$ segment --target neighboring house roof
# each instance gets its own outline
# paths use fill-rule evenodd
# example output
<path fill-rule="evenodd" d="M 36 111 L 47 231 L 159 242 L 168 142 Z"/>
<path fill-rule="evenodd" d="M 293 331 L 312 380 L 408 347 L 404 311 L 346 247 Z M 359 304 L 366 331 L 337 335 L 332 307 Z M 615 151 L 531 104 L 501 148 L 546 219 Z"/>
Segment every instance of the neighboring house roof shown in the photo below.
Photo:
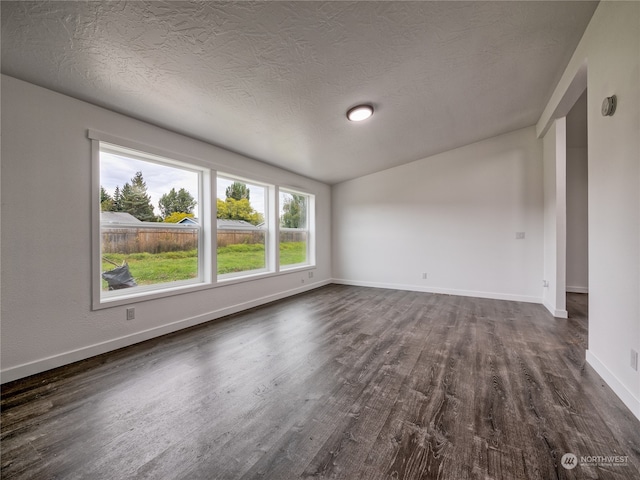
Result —
<path fill-rule="evenodd" d="M 101 224 L 108 224 L 135 223 L 144 224 L 153 223 L 159 225 L 155 222 L 143 222 L 128 213 L 122 212 L 101 212 Z M 261 230 L 261 227 L 265 225 L 263 224 L 256 226 L 246 221 L 242 220 L 217 219 L 217 228 L 223 230 Z M 177 223 L 185 225 L 199 225 L 198 218 L 186 217 L 177 222 Z"/>
<path fill-rule="evenodd" d="M 255 226 L 250 223 L 243 220 L 218 219 L 217 219 L 217 229 L 242 230 L 259 230 L 259 227 Z"/>
<path fill-rule="evenodd" d="M 123 212 L 101 212 L 101 217 L 100 219 L 101 223 L 143 223 L 138 219 L 129 213 Z"/>

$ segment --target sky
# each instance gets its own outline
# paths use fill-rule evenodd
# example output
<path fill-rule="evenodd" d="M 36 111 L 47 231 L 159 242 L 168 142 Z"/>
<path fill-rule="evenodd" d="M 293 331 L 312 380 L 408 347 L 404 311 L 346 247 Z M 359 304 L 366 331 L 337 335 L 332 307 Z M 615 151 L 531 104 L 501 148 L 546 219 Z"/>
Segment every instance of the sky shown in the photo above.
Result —
<path fill-rule="evenodd" d="M 100 161 L 100 184 L 112 197 L 117 185 L 121 189 L 126 182 L 130 183 L 137 172 L 141 171 L 156 215 L 161 215 L 157 204 L 161 197 L 173 188 L 177 191 L 181 188 L 185 188 L 193 197 L 197 199 L 198 185 L 198 173 L 188 170 L 135 159 L 106 152 L 101 152 Z M 265 187 L 247 183 L 250 193 L 251 204 L 256 211 L 265 214 Z M 232 179 L 217 177 L 217 197 L 224 200 L 226 196 L 225 192 L 227 187 L 233 183 Z M 194 210 L 194 216 L 198 218 L 198 205 Z"/>
<path fill-rule="evenodd" d="M 195 172 L 125 157 L 101 151 L 100 162 L 100 183 L 112 197 L 116 186 L 122 188 L 125 183 L 130 183 L 136 172 L 141 171 L 156 215 L 161 215 L 158 206 L 158 202 L 162 196 L 167 193 L 174 187 L 177 192 L 180 188 L 184 188 L 197 200 L 198 184 L 198 174 Z M 196 217 L 198 206 L 193 210 Z"/>
<path fill-rule="evenodd" d="M 250 203 L 255 210 L 260 213 L 266 218 L 265 211 L 265 187 L 256 185 L 250 183 L 246 183 L 250 193 Z M 226 188 L 231 185 L 234 181 L 233 179 L 229 179 L 222 177 L 218 177 L 217 182 L 217 198 L 224 200 L 226 197 Z"/>

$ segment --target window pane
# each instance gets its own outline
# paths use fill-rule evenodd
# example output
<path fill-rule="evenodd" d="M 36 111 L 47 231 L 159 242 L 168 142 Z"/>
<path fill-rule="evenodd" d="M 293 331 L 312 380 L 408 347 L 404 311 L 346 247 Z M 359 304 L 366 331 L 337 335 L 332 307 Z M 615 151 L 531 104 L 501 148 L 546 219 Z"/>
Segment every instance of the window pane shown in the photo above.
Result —
<path fill-rule="evenodd" d="M 172 228 L 151 228 L 142 226 L 109 226 L 102 223 L 102 291 L 115 290 L 128 287 L 161 284 L 198 278 L 198 229 L 192 227 Z"/>
<path fill-rule="evenodd" d="M 307 229 L 308 196 L 304 195 L 280 191 L 279 199 L 280 207 L 280 228 L 286 228 Z"/>
<path fill-rule="evenodd" d="M 166 164 L 160 158 L 149 156 L 150 160 L 145 161 L 146 155 L 110 145 L 101 145 L 100 160 L 101 289 L 103 298 L 132 293 L 148 286 L 161 286 L 202 278 L 199 265 L 200 227 L 198 215 L 200 172 L 179 166 L 168 159 Z"/>
<path fill-rule="evenodd" d="M 218 275 L 233 274 L 263 270 L 267 269 L 266 245 L 267 231 L 266 220 L 267 187 L 231 177 L 218 176 L 217 181 L 217 255 Z"/>
<path fill-rule="evenodd" d="M 307 263 L 308 259 L 307 255 L 308 249 L 308 207 L 309 203 L 307 195 L 284 191 L 281 190 L 279 194 L 280 214 L 280 234 L 279 242 L 280 264 L 282 266 Z"/>
<path fill-rule="evenodd" d="M 279 246 L 280 258 L 280 265 L 283 266 L 297 264 L 307 263 L 307 238 L 308 234 L 306 231 L 284 230 L 280 230 L 280 242 Z"/>

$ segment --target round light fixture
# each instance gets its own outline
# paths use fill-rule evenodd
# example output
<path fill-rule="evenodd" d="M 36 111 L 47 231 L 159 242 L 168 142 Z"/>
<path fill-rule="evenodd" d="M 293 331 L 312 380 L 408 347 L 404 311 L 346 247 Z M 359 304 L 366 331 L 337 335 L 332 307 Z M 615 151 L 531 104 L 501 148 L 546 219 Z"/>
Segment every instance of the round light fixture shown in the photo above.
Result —
<path fill-rule="evenodd" d="M 373 106 L 365 104 L 361 105 L 358 105 L 352 108 L 347 111 L 347 118 L 351 121 L 357 122 L 365 120 L 372 116 L 374 111 Z"/>

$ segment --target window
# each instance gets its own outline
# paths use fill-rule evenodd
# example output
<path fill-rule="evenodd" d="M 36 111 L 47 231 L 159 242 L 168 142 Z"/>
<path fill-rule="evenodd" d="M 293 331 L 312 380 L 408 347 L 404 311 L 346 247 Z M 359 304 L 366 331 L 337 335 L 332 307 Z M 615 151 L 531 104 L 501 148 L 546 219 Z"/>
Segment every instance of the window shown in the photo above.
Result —
<path fill-rule="evenodd" d="M 199 166 L 102 141 L 97 141 L 99 184 L 99 213 L 97 243 L 96 273 L 94 281 L 94 306 L 124 303 L 132 298 L 154 294 L 165 293 L 211 283 L 210 238 L 211 228 L 207 220 L 207 212 L 210 212 L 207 188 L 210 176 L 207 169 Z"/>
<path fill-rule="evenodd" d="M 224 175 L 217 175 L 217 271 L 219 279 L 225 279 L 271 271 L 269 259 L 268 196 L 270 187 L 260 183 L 236 177 Z"/>
<path fill-rule="evenodd" d="M 296 266 L 307 265 L 311 263 L 310 252 L 310 208 L 313 196 L 280 188 L 279 195 L 279 221 L 280 225 L 279 236 L 279 249 L 280 267 L 284 269 Z"/>
<path fill-rule="evenodd" d="M 231 174 L 219 173 L 211 169 L 207 161 L 190 158 L 94 131 L 89 131 L 93 152 L 92 283 L 93 309 L 99 309 L 274 275 L 315 266 L 315 198 L 312 194 Z"/>

